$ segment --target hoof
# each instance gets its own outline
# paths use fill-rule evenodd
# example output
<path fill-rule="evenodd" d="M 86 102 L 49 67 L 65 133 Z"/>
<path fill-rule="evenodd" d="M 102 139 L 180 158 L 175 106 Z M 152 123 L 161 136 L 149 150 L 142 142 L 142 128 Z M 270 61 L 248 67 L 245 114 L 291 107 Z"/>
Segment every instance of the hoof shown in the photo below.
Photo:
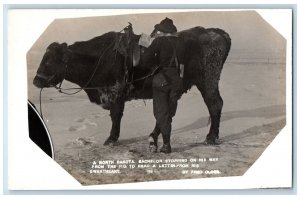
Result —
<path fill-rule="evenodd" d="M 171 153 L 171 146 L 168 144 L 164 144 L 160 150 L 161 153 L 167 153 L 165 154 Z"/>
<path fill-rule="evenodd" d="M 207 139 L 203 142 L 207 145 L 220 145 L 221 143 L 221 141 L 217 138 L 205 138 Z"/>
<path fill-rule="evenodd" d="M 117 141 L 118 140 L 116 140 L 109 138 L 104 142 L 104 146 L 114 146 Z"/>

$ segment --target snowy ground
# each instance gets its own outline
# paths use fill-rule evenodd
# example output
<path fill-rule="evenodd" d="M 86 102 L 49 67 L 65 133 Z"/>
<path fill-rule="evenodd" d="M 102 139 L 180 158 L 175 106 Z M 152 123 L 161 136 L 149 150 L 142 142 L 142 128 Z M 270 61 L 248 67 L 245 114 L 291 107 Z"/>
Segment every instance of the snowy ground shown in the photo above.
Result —
<path fill-rule="evenodd" d="M 148 152 L 148 135 L 153 129 L 155 122 L 152 111 L 152 100 L 127 102 L 121 126 L 121 135 L 117 145 L 108 147 L 102 145 L 108 136 L 111 126 L 109 112 L 96 105 L 90 103 L 84 91 L 74 96 L 69 96 L 58 93 L 55 89 L 43 89 L 43 114 L 52 137 L 54 145 L 55 160 L 73 176 L 84 185 L 146 181 L 191 178 L 230 176 L 243 175 L 258 158 L 285 125 L 285 65 L 279 64 L 257 63 L 253 64 L 241 63 L 225 63 L 220 82 L 220 90 L 224 103 L 220 127 L 220 133 L 221 145 L 215 146 L 207 146 L 202 143 L 209 130 L 208 121 L 208 112 L 199 91 L 194 87 L 180 99 L 177 113 L 173 121 L 173 127 L 171 143 L 173 152 L 169 154 L 152 153 Z M 125 160 L 135 161 L 135 169 L 116 169 L 121 174 L 101 174 L 89 173 L 95 160 L 97 163 L 102 160 Z M 168 159 L 182 161 L 196 159 L 198 166 L 191 167 L 191 161 L 188 168 L 176 167 L 160 167 Z M 36 69 L 29 69 L 29 98 L 38 108 L 39 90 L 32 85 L 32 77 Z M 150 168 L 137 168 L 139 160 L 162 160 L 162 163 Z M 124 163 L 116 166 L 124 165 L 130 166 Z M 70 86 L 67 82 L 64 86 Z M 182 172 L 184 169 L 187 173 Z"/>

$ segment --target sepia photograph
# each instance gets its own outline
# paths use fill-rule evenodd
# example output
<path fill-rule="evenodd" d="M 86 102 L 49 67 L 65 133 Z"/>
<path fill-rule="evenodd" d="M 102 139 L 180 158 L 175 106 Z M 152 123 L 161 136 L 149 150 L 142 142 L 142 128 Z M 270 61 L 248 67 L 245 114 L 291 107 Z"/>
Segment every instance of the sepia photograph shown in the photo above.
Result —
<path fill-rule="evenodd" d="M 255 10 L 228 10 L 194 11 L 176 10 L 165 12 L 158 10 L 154 13 L 145 11 L 144 13 L 124 14 L 117 14 L 106 16 L 93 16 L 66 18 L 55 18 L 38 37 L 26 54 L 27 74 L 28 102 L 43 123 L 49 136 L 30 138 L 47 154 L 82 185 L 95 185 L 226 177 L 243 176 L 258 159 L 287 124 L 286 107 L 287 40 Z M 45 138 L 47 142 L 46 150 L 42 147 Z M 34 122 L 33 128 L 29 133 L 36 131 Z"/>

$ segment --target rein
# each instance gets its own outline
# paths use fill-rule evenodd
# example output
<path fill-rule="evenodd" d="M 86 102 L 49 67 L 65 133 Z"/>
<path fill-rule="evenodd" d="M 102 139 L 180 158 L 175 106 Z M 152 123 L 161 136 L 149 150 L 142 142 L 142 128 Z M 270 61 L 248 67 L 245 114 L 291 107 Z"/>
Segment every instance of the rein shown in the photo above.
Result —
<path fill-rule="evenodd" d="M 132 82 L 128 82 L 128 83 L 132 84 L 131 83 L 142 80 L 147 79 L 149 77 L 153 76 L 155 73 L 159 68 L 159 66 L 156 66 L 154 70 L 152 70 L 152 72 L 147 75 L 137 79 L 130 81 Z"/>

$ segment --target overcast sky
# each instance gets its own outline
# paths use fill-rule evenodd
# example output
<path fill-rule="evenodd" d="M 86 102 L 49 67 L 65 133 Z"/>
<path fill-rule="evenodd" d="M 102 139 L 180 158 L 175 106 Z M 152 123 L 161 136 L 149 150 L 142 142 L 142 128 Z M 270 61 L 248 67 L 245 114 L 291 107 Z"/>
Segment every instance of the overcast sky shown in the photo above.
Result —
<path fill-rule="evenodd" d="M 285 39 L 275 30 L 255 11 L 214 11 L 204 11 L 202 12 L 170 13 L 156 14 L 143 14 L 127 15 L 96 17 L 89 17 L 69 19 L 58 19 L 51 23 L 32 48 L 32 50 L 44 50 L 51 42 L 67 42 L 69 45 L 77 41 L 84 41 L 110 31 L 119 31 L 131 22 L 135 33 L 139 34 L 143 33 L 150 34 L 153 29 L 154 25 L 158 23 L 166 17 L 173 19 L 174 23 L 177 27 L 178 31 L 190 28 L 196 26 L 201 26 L 207 28 L 213 27 L 222 29 L 230 34 L 232 41 L 232 49 L 261 49 L 268 50 L 285 49 Z"/>

